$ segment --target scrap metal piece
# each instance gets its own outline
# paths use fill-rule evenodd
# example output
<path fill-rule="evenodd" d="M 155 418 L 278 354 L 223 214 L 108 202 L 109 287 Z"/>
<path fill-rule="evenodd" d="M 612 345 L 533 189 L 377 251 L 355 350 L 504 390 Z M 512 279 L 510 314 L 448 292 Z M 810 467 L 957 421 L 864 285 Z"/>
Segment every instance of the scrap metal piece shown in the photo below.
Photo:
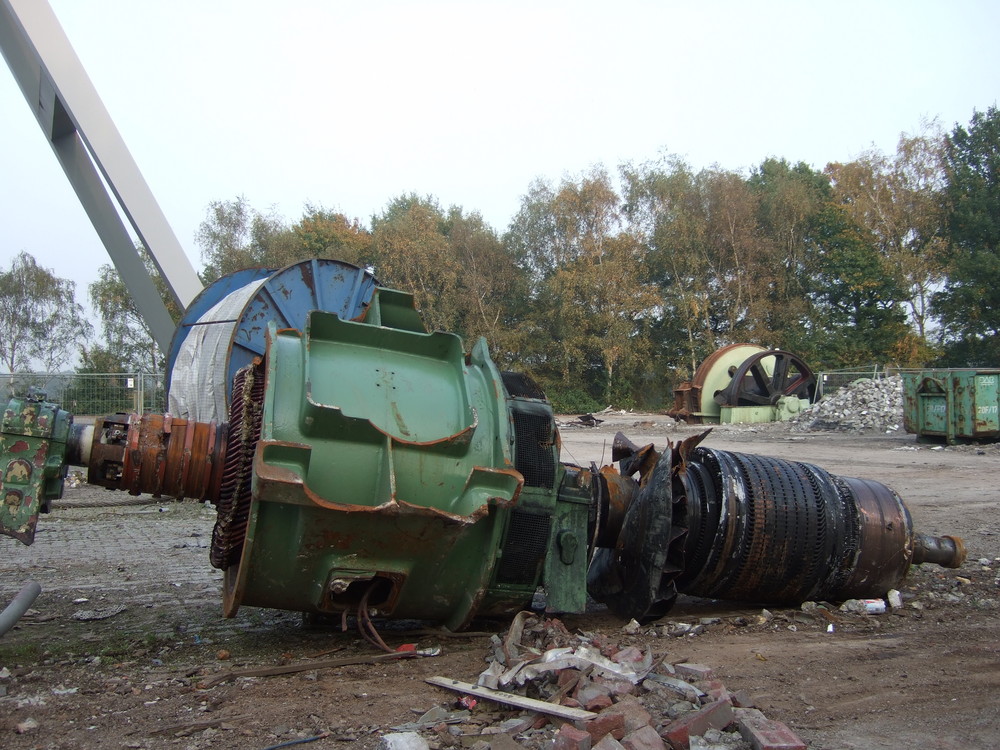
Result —
<path fill-rule="evenodd" d="M 930 562 L 958 568 L 966 557 L 963 543 L 955 537 L 932 537 L 914 532 L 908 511 L 899 496 L 887 486 L 871 480 L 835 476 L 812 464 L 698 447 L 691 439 L 664 452 L 649 480 L 628 509 L 614 546 L 596 550 L 587 585 L 591 594 L 622 617 L 648 621 L 668 612 L 677 594 L 778 605 L 798 604 L 804 601 L 879 597 L 900 584 L 911 564 Z"/>
<path fill-rule="evenodd" d="M 705 437 L 706 433 L 688 439 L 677 445 L 668 445 L 625 513 L 613 547 L 600 547 L 595 551 L 588 574 L 588 592 L 596 599 L 606 604 L 623 619 L 652 620 L 663 616 L 672 606 L 678 594 L 676 579 L 683 571 L 683 543 L 687 533 L 686 499 L 678 470 L 684 463 L 684 456 Z"/>
<path fill-rule="evenodd" d="M 29 545 L 33 542 L 39 513 L 47 513 L 51 501 L 62 496 L 64 479 L 68 468 L 64 459 L 74 417 L 57 405 L 46 401 L 44 392 L 33 392 L 24 398 L 11 398 L 5 408 L 0 426 L 0 532 Z"/>
<path fill-rule="evenodd" d="M 181 319 L 167 352 L 168 409 L 176 416 L 203 422 L 224 420 L 229 412 L 231 386 L 237 371 L 264 355 L 266 326 L 272 322 L 280 329 L 304 330 L 309 311 L 319 309 L 334 313 L 347 320 L 363 319 L 367 314 L 377 282 L 371 272 L 342 261 L 313 258 L 278 269 L 260 268 L 243 270 L 221 277 L 193 300 Z"/>
<path fill-rule="evenodd" d="M 88 482 L 111 489 L 125 490 L 134 495 L 145 493 L 182 499 L 214 500 L 221 479 L 227 426 L 213 422 L 201 423 L 159 414 L 129 415 L 120 414 L 95 420 L 88 461 Z"/>

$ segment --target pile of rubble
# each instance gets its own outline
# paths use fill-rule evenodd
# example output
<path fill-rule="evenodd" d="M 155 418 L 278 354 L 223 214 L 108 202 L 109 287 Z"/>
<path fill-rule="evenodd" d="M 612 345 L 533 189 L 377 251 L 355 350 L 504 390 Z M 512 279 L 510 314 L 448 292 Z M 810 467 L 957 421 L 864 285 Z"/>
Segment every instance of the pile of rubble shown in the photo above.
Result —
<path fill-rule="evenodd" d="M 903 421 L 903 403 L 902 380 L 898 375 L 875 380 L 869 379 L 859 379 L 840 389 L 804 410 L 790 420 L 790 428 L 795 431 L 830 430 L 834 431 L 891 433 L 901 429 Z"/>
<path fill-rule="evenodd" d="M 805 750 L 806 746 L 785 724 L 767 719 L 745 692 L 730 692 L 706 665 L 683 662 L 674 664 L 634 646 L 619 647 L 597 634 L 585 632 L 570 633 L 560 621 L 522 611 L 504 637 L 493 636 L 487 667 L 475 685 L 437 677 L 427 682 L 464 694 L 452 712 L 437 707 L 410 724 L 394 727 L 396 733 L 382 736 L 384 750 L 419 748 L 470 747 L 474 750 L 513 750 L 521 748 L 568 750 Z M 463 729 L 478 698 L 512 706 L 525 712 L 491 722 L 491 726 Z M 625 632 L 638 631 L 640 626 L 633 622 Z M 430 743 L 419 732 L 433 732 Z"/>

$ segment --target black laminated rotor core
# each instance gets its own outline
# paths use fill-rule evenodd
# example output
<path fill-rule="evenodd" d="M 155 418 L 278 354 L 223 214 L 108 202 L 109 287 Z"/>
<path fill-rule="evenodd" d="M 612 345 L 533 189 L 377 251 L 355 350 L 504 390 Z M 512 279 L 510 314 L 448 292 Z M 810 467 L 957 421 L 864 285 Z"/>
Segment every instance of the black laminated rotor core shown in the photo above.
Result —
<path fill-rule="evenodd" d="M 844 555 L 839 554 L 854 525 L 853 503 L 842 495 L 834 477 L 827 472 L 810 464 L 748 454 L 732 453 L 698 448 L 691 465 L 714 467 L 715 490 L 723 496 L 723 503 L 730 511 L 714 529 L 708 546 L 716 553 L 704 568 L 688 569 L 683 593 L 716 598 L 774 603 L 794 603 L 832 593 L 831 585 L 843 578 Z M 685 561 L 693 567 L 698 563 L 692 556 Z"/>
<path fill-rule="evenodd" d="M 678 594 L 778 605 L 814 600 L 836 600 L 880 585 L 905 571 L 899 555 L 908 556 L 905 543 L 912 531 L 895 492 L 879 483 L 837 477 L 816 466 L 801 462 L 697 447 L 687 450 L 670 447 L 664 453 L 627 511 L 614 548 L 597 549 L 588 576 L 588 591 L 621 617 L 647 621 L 666 614 Z M 886 532 L 878 526 L 877 518 L 897 519 L 905 529 L 886 522 Z M 893 543 L 879 544 L 879 537 L 893 533 Z"/>

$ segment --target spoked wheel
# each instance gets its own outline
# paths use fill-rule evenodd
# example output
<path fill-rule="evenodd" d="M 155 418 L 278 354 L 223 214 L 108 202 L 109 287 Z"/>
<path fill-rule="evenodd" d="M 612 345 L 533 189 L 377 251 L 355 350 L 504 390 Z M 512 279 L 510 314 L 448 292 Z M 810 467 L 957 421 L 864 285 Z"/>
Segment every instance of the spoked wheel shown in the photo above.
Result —
<path fill-rule="evenodd" d="M 736 370 L 729 385 L 715 394 L 715 401 L 721 405 L 740 406 L 776 405 L 783 396 L 794 396 L 812 401 L 816 391 L 816 379 L 808 365 L 796 355 L 782 350 L 771 350 L 755 354 L 746 359 Z"/>

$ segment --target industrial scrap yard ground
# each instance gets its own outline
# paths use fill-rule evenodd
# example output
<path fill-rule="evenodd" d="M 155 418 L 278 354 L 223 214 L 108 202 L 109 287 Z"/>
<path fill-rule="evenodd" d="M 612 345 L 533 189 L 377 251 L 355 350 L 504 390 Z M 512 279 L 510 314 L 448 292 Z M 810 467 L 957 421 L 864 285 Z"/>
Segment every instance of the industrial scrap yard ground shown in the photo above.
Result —
<path fill-rule="evenodd" d="M 309 670 L 282 676 L 240 677 L 203 690 L 198 684 L 227 671 L 375 653 L 354 631 L 303 630 L 298 614 L 245 608 L 231 621 L 221 617 L 220 573 L 209 567 L 207 558 L 213 515 L 211 506 L 130 497 L 84 486 L 69 489 L 51 514 L 42 518 L 36 543 L 29 548 L 0 537 L 0 599 L 5 605 L 28 579 L 40 583 L 44 591 L 17 627 L 0 639 L 0 748 L 260 748 L 330 732 L 308 748 L 376 747 L 380 735 L 436 705 L 451 706 L 457 696 L 423 682 L 435 674 L 475 683 L 488 651 L 488 636 L 446 637 L 409 630 L 426 624 L 381 625 L 386 641 L 442 647 L 439 657 Z M 785 722 L 812 748 L 1000 748 L 1000 496 L 996 486 L 1000 453 L 997 445 L 943 447 L 917 443 L 911 434 L 796 433 L 783 425 L 718 427 L 707 439 L 708 446 L 813 462 L 834 473 L 880 480 L 895 488 L 907 503 L 918 531 L 963 536 L 970 555 L 962 569 L 915 568 L 901 588 L 905 607 L 879 616 L 834 612 L 835 624 L 797 610 L 773 609 L 771 618 L 752 605 L 683 600 L 667 618 L 632 636 L 624 633 L 621 622 L 602 610 L 561 618 L 569 629 L 603 633 L 608 640 L 647 649 L 671 662 L 692 661 L 711 666 L 730 689 L 748 692 L 768 717 Z M 697 432 L 658 415 L 614 414 L 596 428 L 563 429 L 564 461 L 609 461 L 612 436 L 620 428 L 636 443 L 663 443 Z M 498 723 L 513 713 L 483 700 L 464 730 Z M 671 637 L 660 626 L 675 622 L 696 624 L 710 621 L 698 635 Z M 475 629 L 502 631 L 508 623 L 485 622 Z"/>

